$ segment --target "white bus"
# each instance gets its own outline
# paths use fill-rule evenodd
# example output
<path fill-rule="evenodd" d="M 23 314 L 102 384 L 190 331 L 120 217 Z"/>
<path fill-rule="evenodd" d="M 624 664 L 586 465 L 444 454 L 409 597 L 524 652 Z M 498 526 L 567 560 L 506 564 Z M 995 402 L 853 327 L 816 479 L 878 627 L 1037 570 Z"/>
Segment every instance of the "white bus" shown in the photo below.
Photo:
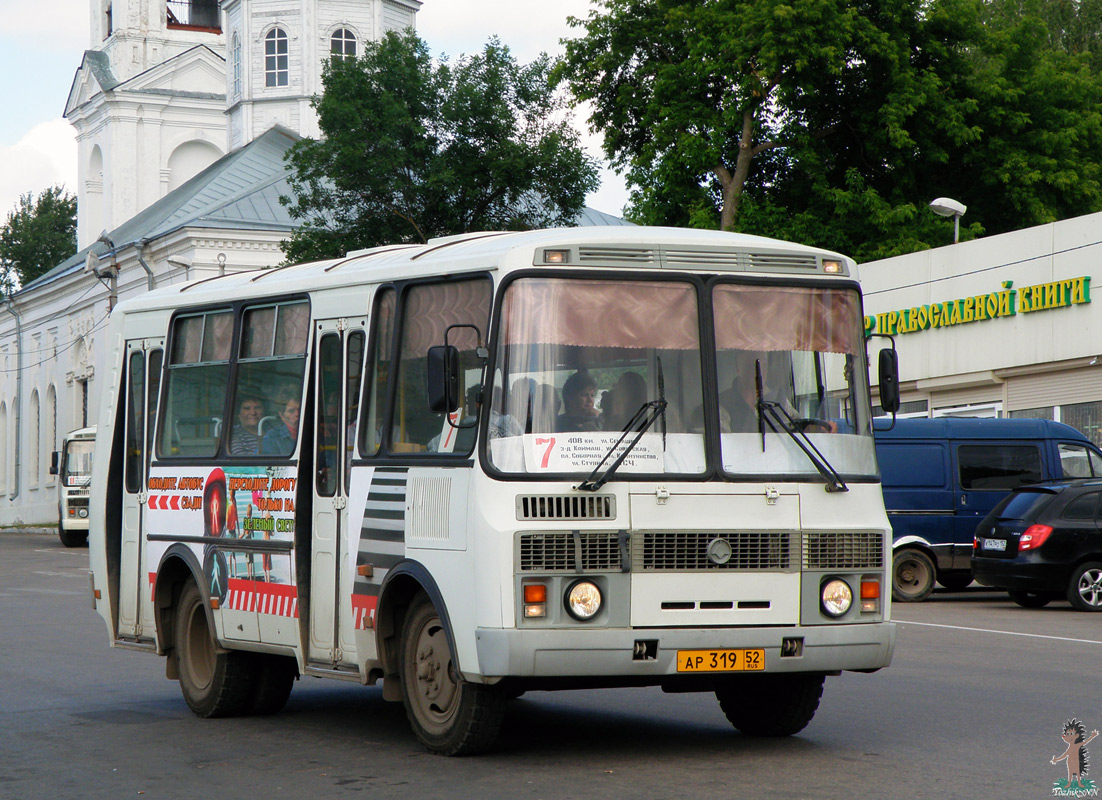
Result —
<path fill-rule="evenodd" d="M 891 545 L 874 452 L 861 299 L 853 261 L 831 252 L 752 236 L 690 230 L 618 227 L 475 234 L 368 250 L 337 260 L 231 275 L 156 290 L 114 309 L 93 479 L 91 550 L 93 596 L 114 645 L 163 654 L 189 705 L 201 717 L 269 712 L 282 708 L 297 676 L 329 677 L 372 686 L 382 678 L 384 699 L 404 702 L 413 730 L 429 751 L 446 754 L 474 753 L 493 744 L 509 698 L 528 690 L 620 686 L 714 692 L 732 725 L 749 735 L 790 735 L 804 728 L 818 707 L 825 676 L 883 668 L 891 662 L 895 628 L 889 620 Z"/>
<path fill-rule="evenodd" d="M 89 526 L 89 495 L 96 430 L 95 426 L 72 431 L 64 437 L 61 450 L 53 452 L 50 473 L 59 477 L 59 538 L 66 547 L 84 546 L 87 542 Z"/>

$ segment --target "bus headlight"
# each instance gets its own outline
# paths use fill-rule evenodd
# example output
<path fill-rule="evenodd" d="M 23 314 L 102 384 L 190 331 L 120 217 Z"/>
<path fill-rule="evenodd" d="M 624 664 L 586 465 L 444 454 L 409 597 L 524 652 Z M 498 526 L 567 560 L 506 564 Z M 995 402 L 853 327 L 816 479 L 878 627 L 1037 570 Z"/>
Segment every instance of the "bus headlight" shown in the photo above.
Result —
<path fill-rule="evenodd" d="M 565 606 L 570 615 L 580 621 L 586 621 L 592 619 L 600 610 L 602 606 L 602 596 L 598 587 L 590 581 L 580 580 L 571 585 L 565 596 Z"/>
<path fill-rule="evenodd" d="M 853 592 L 845 581 L 838 579 L 832 579 L 824 584 L 822 588 L 821 599 L 823 611 L 831 617 L 839 617 L 845 614 L 851 607 L 853 600 Z"/>

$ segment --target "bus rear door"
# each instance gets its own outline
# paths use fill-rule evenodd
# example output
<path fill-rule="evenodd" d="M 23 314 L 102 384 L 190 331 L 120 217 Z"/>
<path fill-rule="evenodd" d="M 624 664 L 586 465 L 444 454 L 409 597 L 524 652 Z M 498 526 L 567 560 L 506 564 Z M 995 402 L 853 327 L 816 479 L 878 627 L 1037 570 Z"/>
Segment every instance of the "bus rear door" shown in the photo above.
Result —
<path fill-rule="evenodd" d="M 144 513 L 148 497 L 147 480 L 163 355 L 163 339 L 128 340 L 126 347 L 126 418 L 123 499 L 119 610 L 119 637 L 152 640 L 156 623 L 153 617 L 151 575 L 157 566 L 144 564 Z"/>

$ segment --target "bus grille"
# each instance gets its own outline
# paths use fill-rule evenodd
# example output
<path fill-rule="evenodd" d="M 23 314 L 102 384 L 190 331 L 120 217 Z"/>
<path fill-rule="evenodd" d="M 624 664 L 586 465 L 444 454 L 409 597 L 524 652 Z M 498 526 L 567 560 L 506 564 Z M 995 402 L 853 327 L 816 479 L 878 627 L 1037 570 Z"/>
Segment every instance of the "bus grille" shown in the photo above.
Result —
<path fill-rule="evenodd" d="M 635 534 L 636 543 L 632 568 L 637 571 L 648 570 L 785 570 L 791 567 L 791 534 L 780 532 L 663 532 Z"/>
<path fill-rule="evenodd" d="M 584 570 L 589 571 L 621 571 L 621 561 L 618 532 L 564 532 L 560 533 L 536 533 L 522 534 L 520 538 L 520 571 Z"/>
<path fill-rule="evenodd" d="M 614 519 L 616 515 L 615 495 L 521 495 L 516 497 L 516 518 L 521 521 L 530 520 L 567 520 Z"/>
<path fill-rule="evenodd" d="M 804 534 L 803 563 L 804 569 L 866 569 L 883 568 L 883 534 L 874 532 L 832 533 L 809 533 Z"/>

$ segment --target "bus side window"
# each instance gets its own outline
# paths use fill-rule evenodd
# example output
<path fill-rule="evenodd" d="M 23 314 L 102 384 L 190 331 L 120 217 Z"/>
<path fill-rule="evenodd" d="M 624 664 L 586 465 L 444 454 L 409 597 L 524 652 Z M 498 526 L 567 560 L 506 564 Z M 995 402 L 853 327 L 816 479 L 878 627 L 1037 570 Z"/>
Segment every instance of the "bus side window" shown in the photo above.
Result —
<path fill-rule="evenodd" d="M 429 347 L 444 344 L 446 330 L 453 325 L 473 325 L 485 336 L 490 312 L 491 284 L 487 279 L 470 280 L 414 286 L 405 294 L 401 322 L 397 392 L 391 427 L 391 448 L 393 452 L 410 454 L 442 452 L 468 452 L 474 441 L 462 442 L 466 449 L 457 446 L 455 438 L 458 431 L 449 425 L 444 414 L 431 412 L 428 405 L 426 356 Z M 460 354 L 460 376 L 480 374 L 481 363 L 476 355 L 479 336 L 471 327 L 451 329 L 447 343 L 457 346 Z M 464 397 L 470 386 L 460 386 L 460 397 Z"/>
<path fill-rule="evenodd" d="M 234 317 L 230 310 L 219 310 L 177 317 L 173 324 L 172 342 L 164 377 L 167 384 L 158 451 L 160 456 L 215 456 L 217 452 L 227 386 Z"/>
<path fill-rule="evenodd" d="M 360 427 L 359 435 L 360 453 L 365 456 L 373 456 L 380 451 L 389 383 L 393 343 L 396 294 L 393 288 L 388 287 L 379 291 L 371 321 L 372 331 L 369 384 L 365 389 L 363 405 L 363 422 Z"/>
<path fill-rule="evenodd" d="M 251 457 L 258 455 L 289 456 L 294 452 L 298 434 L 306 350 L 309 331 L 309 304 L 303 301 L 247 307 L 242 315 L 242 331 L 236 382 L 233 393 L 232 416 L 227 426 L 229 455 Z"/>

